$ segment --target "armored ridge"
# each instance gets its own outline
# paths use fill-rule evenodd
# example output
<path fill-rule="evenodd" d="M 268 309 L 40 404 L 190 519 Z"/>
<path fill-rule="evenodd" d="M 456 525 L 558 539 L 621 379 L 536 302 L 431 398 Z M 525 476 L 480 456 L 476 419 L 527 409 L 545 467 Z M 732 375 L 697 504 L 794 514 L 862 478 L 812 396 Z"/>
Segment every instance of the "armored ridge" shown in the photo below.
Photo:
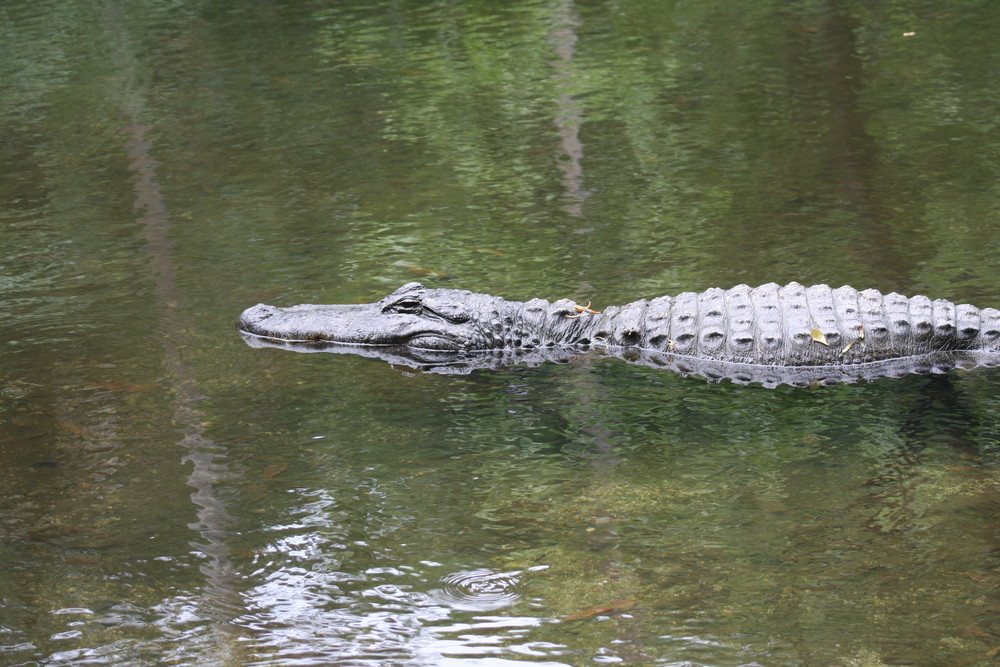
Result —
<path fill-rule="evenodd" d="M 949 350 L 997 350 L 1000 345 L 1000 311 L 919 296 L 909 297 L 894 293 L 884 295 L 872 288 L 860 291 L 848 286 L 832 289 L 825 284 L 805 287 L 795 282 L 782 286 L 772 283 L 753 288 L 742 284 L 728 290 L 714 289 L 634 302 L 623 307 L 607 309 L 604 314 L 611 326 L 598 325 L 595 337 L 607 337 L 609 343 L 727 362 L 786 366 L 849 365 Z"/>
<path fill-rule="evenodd" d="M 561 361 L 590 349 L 638 363 L 716 378 L 777 383 L 839 382 L 913 372 L 936 372 L 959 366 L 996 365 L 1000 352 L 1000 310 L 914 296 L 842 287 L 765 284 L 754 289 L 746 285 L 641 300 L 601 312 L 565 299 L 553 302 L 537 299 L 521 302 L 461 290 L 433 289 L 411 282 L 379 302 L 355 305 L 308 305 L 280 308 L 260 304 L 245 310 L 236 326 L 256 346 L 277 346 L 357 353 L 364 347 L 364 356 L 423 359 L 433 356 L 430 368 L 469 369 L 550 358 Z"/>

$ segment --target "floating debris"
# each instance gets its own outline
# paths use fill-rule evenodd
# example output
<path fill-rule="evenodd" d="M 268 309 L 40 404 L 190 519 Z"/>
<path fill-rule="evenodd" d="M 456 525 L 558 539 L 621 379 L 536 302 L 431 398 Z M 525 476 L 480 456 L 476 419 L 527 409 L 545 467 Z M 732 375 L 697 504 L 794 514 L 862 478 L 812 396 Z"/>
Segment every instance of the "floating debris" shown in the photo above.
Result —
<path fill-rule="evenodd" d="M 633 608 L 640 603 L 636 600 L 616 600 L 605 604 L 592 607 L 571 614 L 561 619 L 562 622 L 566 622 L 584 619 L 600 615 L 605 615 L 613 613 L 618 613 Z"/>

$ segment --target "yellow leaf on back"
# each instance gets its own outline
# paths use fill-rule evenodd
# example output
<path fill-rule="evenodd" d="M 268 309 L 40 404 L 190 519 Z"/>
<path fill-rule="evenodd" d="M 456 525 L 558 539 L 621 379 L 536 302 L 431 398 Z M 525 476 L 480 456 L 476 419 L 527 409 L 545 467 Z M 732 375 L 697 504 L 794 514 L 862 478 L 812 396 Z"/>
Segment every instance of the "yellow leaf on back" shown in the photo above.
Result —
<path fill-rule="evenodd" d="M 824 334 L 820 330 L 813 328 L 810 334 L 813 340 L 824 345 L 829 345 Z"/>

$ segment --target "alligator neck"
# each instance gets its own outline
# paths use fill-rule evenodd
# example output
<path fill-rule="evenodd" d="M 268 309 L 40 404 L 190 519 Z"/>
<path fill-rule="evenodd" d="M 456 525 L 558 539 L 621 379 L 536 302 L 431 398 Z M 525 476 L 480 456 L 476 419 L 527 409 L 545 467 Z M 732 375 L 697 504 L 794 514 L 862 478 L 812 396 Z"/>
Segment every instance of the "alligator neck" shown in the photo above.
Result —
<path fill-rule="evenodd" d="M 481 322 L 481 327 L 489 347 L 500 349 L 528 349 L 548 347 L 559 345 L 589 345 L 593 340 L 595 327 L 604 319 L 602 315 L 568 299 L 551 302 L 541 299 L 533 299 L 527 302 L 505 301 L 492 311 L 488 322 Z"/>

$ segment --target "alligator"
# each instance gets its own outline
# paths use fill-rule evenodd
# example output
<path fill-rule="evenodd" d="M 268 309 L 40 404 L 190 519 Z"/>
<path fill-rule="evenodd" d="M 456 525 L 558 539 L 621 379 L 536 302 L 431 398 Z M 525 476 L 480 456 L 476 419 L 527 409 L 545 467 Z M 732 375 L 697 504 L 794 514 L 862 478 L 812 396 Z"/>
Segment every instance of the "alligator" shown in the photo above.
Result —
<path fill-rule="evenodd" d="M 655 298 L 597 310 L 568 299 L 516 301 L 457 289 L 433 289 L 412 281 L 376 303 L 349 305 L 301 305 L 283 308 L 260 304 L 244 310 L 236 326 L 250 346 L 356 354 L 438 373 L 468 373 L 475 369 L 549 361 L 568 362 L 582 355 L 613 356 L 637 364 L 739 383 L 807 385 L 848 383 L 915 373 L 942 373 L 956 367 L 1000 366 L 1000 310 L 914 296 L 842 287 L 767 284 L 756 287 L 741 284 L 727 290 L 718 288 Z"/>

